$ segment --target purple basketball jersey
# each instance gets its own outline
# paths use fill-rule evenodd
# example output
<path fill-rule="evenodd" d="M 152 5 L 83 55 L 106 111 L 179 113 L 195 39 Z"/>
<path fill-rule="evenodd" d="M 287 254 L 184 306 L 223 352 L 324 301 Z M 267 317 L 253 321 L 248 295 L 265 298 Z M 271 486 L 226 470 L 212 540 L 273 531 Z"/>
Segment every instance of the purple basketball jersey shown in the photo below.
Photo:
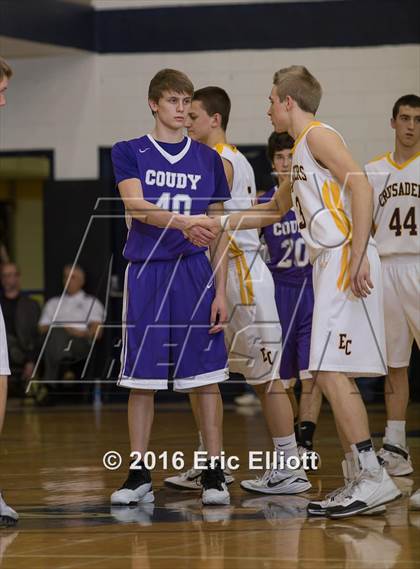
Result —
<path fill-rule="evenodd" d="M 269 251 L 270 259 L 267 265 L 271 271 L 275 282 L 279 281 L 292 284 L 302 284 L 306 279 L 311 285 L 312 281 L 312 267 L 309 261 L 309 254 L 304 241 L 299 231 L 295 214 L 293 210 L 289 210 L 280 220 L 272 225 L 263 228 L 263 234 Z M 277 189 L 274 187 L 259 198 L 259 203 L 263 203 L 270 200 Z"/>
<path fill-rule="evenodd" d="M 144 199 L 166 210 L 189 215 L 205 214 L 210 204 L 230 199 L 230 193 L 220 156 L 214 150 L 187 137 L 183 149 L 176 155 L 170 154 L 149 135 L 140 138 L 116 143 L 112 149 L 112 159 L 115 177 L 117 184 L 126 179 L 137 178 L 141 183 Z M 159 228 L 132 218 L 124 251 L 125 258 L 133 262 L 171 260 L 181 255 L 191 255 L 206 249 L 195 246 L 185 239 L 181 231 L 175 229 Z"/>

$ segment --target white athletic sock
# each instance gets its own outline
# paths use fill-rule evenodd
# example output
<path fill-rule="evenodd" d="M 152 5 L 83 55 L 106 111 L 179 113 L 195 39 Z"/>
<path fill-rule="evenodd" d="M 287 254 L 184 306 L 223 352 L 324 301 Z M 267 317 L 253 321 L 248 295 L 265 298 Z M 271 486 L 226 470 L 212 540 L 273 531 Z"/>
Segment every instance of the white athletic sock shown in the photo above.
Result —
<path fill-rule="evenodd" d="M 385 442 L 396 445 L 397 444 L 402 446 L 406 449 L 406 434 L 405 429 L 406 425 L 406 421 L 402 421 L 388 420 L 386 425 L 384 441 Z"/>
<path fill-rule="evenodd" d="M 361 470 L 365 470 L 371 472 L 379 469 L 380 467 L 376 454 L 371 441 L 367 440 L 351 445 L 355 459 L 359 461 L 360 466 Z"/>
<path fill-rule="evenodd" d="M 291 435 L 283 437 L 275 437 L 271 440 L 273 440 L 274 448 L 277 454 L 277 464 L 279 468 L 284 464 L 284 468 L 287 468 L 286 462 L 289 457 L 299 457 L 297 446 L 296 438 L 294 432 Z M 294 467 L 296 462 L 297 461 L 292 461 L 291 465 Z M 284 461 L 280 462 L 282 455 Z"/>
<path fill-rule="evenodd" d="M 347 476 L 349 480 L 353 480 L 354 478 L 356 468 L 355 463 L 355 458 L 353 452 L 349 452 L 345 453 L 345 458 L 347 469 Z"/>

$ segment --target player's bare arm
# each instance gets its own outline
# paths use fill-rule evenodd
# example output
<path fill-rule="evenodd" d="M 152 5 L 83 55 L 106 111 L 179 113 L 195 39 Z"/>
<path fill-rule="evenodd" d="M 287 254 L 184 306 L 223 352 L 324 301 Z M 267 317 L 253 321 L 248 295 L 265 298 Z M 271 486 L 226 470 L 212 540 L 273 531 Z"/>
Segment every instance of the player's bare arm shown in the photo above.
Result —
<path fill-rule="evenodd" d="M 285 180 L 276 191 L 271 200 L 265 203 L 257 205 L 244 211 L 230 214 L 227 219 L 224 217 L 204 217 L 195 216 L 190 219 L 184 233 L 194 244 L 204 246 L 209 244 L 205 239 L 198 240 L 193 230 L 196 225 L 208 229 L 212 234 L 216 235 L 223 230 L 235 230 L 258 229 L 272 224 L 278 221 L 292 206 L 291 193 L 291 184 L 289 180 Z"/>
<path fill-rule="evenodd" d="M 223 229 L 235 230 L 258 229 L 272 224 L 278 221 L 292 206 L 291 193 L 291 184 L 289 180 L 285 180 L 278 188 L 270 201 L 265 203 L 259 204 L 252 207 L 247 210 L 230 214 L 228 220 L 228 227 L 224 226 Z M 219 226 L 219 231 L 221 228 L 221 223 L 220 218 L 214 218 L 214 220 Z M 196 221 L 201 224 L 201 220 Z M 210 228 L 213 232 L 213 227 Z"/>
<path fill-rule="evenodd" d="M 138 178 L 131 178 L 122 181 L 117 185 L 127 213 L 133 218 L 137 219 L 142 222 L 161 228 L 169 227 L 173 229 L 184 230 L 188 225 L 190 215 L 188 216 L 168 211 L 144 199 L 141 183 Z M 201 230 L 201 237 L 213 238 L 213 236 L 204 226 Z M 206 216 L 193 216 L 196 218 L 202 217 L 206 220 Z"/>
<path fill-rule="evenodd" d="M 213 232 L 214 234 L 212 237 L 208 235 L 208 230 L 198 224 L 198 216 L 194 216 L 189 220 L 188 231 L 184 231 L 184 236 L 197 246 L 208 246 L 212 239 L 216 237 L 219 231 L 219 228 Z M 229 190 L 232 191 L 234 171 L 231 162 L 223 157 L 221 157 L 227 182 L 228 182 Z"/>
<path fill-rule="evenodd" d="M 351 286 L 352 292 L 358 297 L 365 297 L 369 294 L 373 286 L 370 276 L 369 262 L 366 255 L 366 250 L 372 228 L 373 206 L 373 191 L 363 171 L 353 158 L 341 139 L 335 132 L 322 128 L 315 128 L 308 133 L 307 140 L 309 147 L 316 160 L 329 170 L 340 185 L 351 190 L 352 230 L 350 271 Z"/>
<path fill-rule="evenodd" d="M 227 312 L 226 299 L 227 265 L 228 267 L 228 235 L 224 233 L 217 239 L 212 241 L 209 246 L 211 262 L 215 276 L 215 284 L 216 292 L 214 300 L 212 304 L 211 317 L 211 326 L 209 333 L 213 334 L 219 332 L 223 329 L 223 325 L 226 321 L 228 316 Z M 208 211 L 209 215 L 216 216 L 223 215 L 223 202 L 209 205 Z"/>
<path fill-rule="evenodd" d="M 233 167 L 230 161 L 223 157 L 221 157 L 226 178 L 228 183 L 229 189 L 231 191 L 232 191 L 233 181 L 234 174 Z"/>

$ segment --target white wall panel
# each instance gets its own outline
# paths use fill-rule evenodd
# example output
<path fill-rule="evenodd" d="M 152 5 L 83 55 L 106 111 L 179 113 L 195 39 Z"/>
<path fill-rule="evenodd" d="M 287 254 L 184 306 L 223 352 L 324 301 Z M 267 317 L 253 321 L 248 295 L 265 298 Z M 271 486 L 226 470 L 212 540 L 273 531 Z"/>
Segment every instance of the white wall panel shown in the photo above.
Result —
<path fill-rule="evenodd" d="M 98 172 L 98 146 L 111 146 L 116 140 L 138 136 L 150 130 L 153 122 L 146 100 L 148 84 L 156 70 L 169 66 L 184 70 L 192 79 L 197 88 L 211 84 L 221 85 L 232 97 L 232 111 L 229 135 L 232 142 L 246 144 L 264 144 L 272 128 L 266 115 L 273 71 L 292 64 L 304 64 L 318 77 L 325 89 L 318 117 L 341 130 L 357 159 L 362 162 L 392 147 L 394 135 L 388 124 L 393 102 L 402 94 L 419 91 L 420 75 L 420 51 L 418 46 L 404 46 L 343 49 L 232 51 L 162 54 L 83 55 L 11 60 L 15 73 L 8 95 L 8 106 L 0 111 L 0 149 L 55 149 L 56 173 L 59 179 L 97 178 Z"/>

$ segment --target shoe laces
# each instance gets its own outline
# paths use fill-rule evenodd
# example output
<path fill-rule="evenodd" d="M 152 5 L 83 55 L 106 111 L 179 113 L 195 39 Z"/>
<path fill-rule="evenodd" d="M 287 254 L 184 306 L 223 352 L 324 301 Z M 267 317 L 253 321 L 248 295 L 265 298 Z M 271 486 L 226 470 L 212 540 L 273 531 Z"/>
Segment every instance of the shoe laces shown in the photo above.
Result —
<path fill-rule="evenodd" d="M 382 448 L 378 451 L 377 455 L 381 457 L 382 458 L 386 457 L 387 455 L 394 454 L 387 450 L 383 448 Z"/>
<path fill-rule="evenodd" d="M 346 484 L 326 494 L 324 500 L 328 500 L 332 499 L 336 497 L 344 491 L 346 487 Z"/>
<path fill-rule="evenodd" d="M 183 479 L 187 480 L 189 478 L 197 476 L 199 473 L 197 470 L 192 467 L 189 470 L 185 471 L 182 475 Z"/>
<path fill-rule="evenodd" d="M 298 444 L 297 447 L 299 456 L 301 456 L 306 453 L 310 454 L 310 453 L 314 452 L 312 447 L 308 447 L 302 444 Z"/>
<path fill-rule="evenodd" d="M 348 481 L 342 486 L 336 489 L 329 493 L 325 496 L 325 499 L 336 499 L 338 496 L 343 495 L 347 498 L 347 494 L 351 491 L 355 482 L 355 479 Z"/>
<path fill-rule="evenodd" d="M 372 476 L 370 472 L 365 470 L 361 470 L 356 476 L 355 478 L 348 483 L 345 489 L 346 490 L 343 494 L 343 498 L 348 498 L 352 497 L 355 488 L 359 485 L 362 480 Z"/>
<path fill-rule="evenodd" d="M 379 458 L 386 464 L 389 464 L 391 458 L 395 461 L 402 461 L 400 460 L 405 458 L 401 455 L 395 452 L 388 450 L 384 449 L 380 449 L 378 453 Z"/>
<path fill-rule="evenodd" d="M 259 484 L 263 485 L 267 483 L 273 476 L 274 469 L 270 470 L 266 470 L 262 476 L 257 476 L 256 478 L 256 482 Z"/>
<path fill-rule="evenodd" d="M 282 477 L 280 473 L 281 471 L 274 468 L 273 468 L 269 470 L 266 470 L 264 474 L 260 477 L 256 476 L 256 483 L 261 485 L 265 485 L 270 481 L 274 479 L 281 479 Z"/>
<path fill-rule="evenodd" d="M 343 488 L 343 492 L 339 493 L 343 496 L 344 499 L 352 497 L 353 492 L 354 488 L 358 485 L 359 481 L 360 474 L 358 475 L 357 475 L 356 479 L 352 480 Z"/>

